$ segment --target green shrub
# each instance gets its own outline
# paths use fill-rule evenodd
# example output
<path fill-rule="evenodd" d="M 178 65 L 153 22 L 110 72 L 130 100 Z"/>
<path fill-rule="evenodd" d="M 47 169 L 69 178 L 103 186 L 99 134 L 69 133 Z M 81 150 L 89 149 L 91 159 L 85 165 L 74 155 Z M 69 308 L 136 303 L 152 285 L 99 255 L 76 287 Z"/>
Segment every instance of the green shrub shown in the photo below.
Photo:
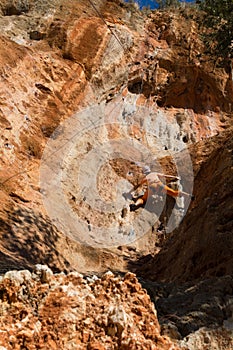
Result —
<path fill-rule="evenodd" d="M 206 40 L 209 44 L 209 48 L 217 54 L 221 56 L 228 57 L 232 57 L 233 51 L 233 0 L 200 0 L 196 2 L 201 10 L 205 11 L 206 15 L 204 24 L 207 28 L 211 28 L 205 36 Z"/>

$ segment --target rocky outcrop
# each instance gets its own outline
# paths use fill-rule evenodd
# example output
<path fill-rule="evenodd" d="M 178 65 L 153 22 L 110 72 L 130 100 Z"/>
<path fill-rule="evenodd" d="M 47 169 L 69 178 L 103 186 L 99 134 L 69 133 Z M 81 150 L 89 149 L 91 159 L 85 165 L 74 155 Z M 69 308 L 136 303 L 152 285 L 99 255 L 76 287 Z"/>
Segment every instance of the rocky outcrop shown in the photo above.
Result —
<path fill-rule="evenodd" d="M 0 333 L 3 346 L 41 348 L 47 343 L 49 348 L 91 348 L 150 348 L 173 349 L 177 346 L 195 350 L 209 348 L 230 349 L 232 345 L 232 315 L 227 311 L 232 302 L 232 279 L 232 153 L 231 126 L 233 91 L 231 61 L 219 62 L 206 51 L 201 36 L 201 15 L 194 9 L 182 9 L 174 13 L 165 11 L 142 12 L 134 5 L 117 0 L 92 0 L 93 6 L 87 1 L 56 0 L 44 1 L 3 0 L 0 5 L 0 99 L 1 156 L 0 161 L 0 216 L 1 236 L 0 270 L 2 274 L 13 269 L 24 271 L 5 274 L 1 283 L 2 296 L 1 323 L 4 331 Z M 164 203 L 158 218 L 151 220 L 152 210 L 129 212 L 129 203 L 123 195 L 144 176 L 136 161 L 149 166 L 154 170 L 177 176 L 180 171 L 183 175 L 183 186 L 192 192 L 193 180 L 195 200 L 188 209 L 190 203 L 176 202 L 161 195 L 152 204 Z M 64 198 L 52 197 L 56 199 L 49 208 L 44 206 L 45 190 L 41 183 L 40 167 L 49 145 L 58 147 L 47 155 L 48 183 L 55 181 L 60 173 L 52 166 L 59 164 L 65 175 L 61 181 Z M 173 343 L 161 336 L 156 314 L 147 294 L 143 291 L 133 275 L 128 274 L 124 279 L 108 275 L 89 281 L 76 273 L 68 273 L 74 270 L 84 273 L 101 273 L 109 269 L 124 272 L 131 269 L 144 279 L 143 283 L 156 306 L 163 333 L 175 339 Z M 80 165 L 84 165 L 83 177 L 96 176 L 96 189 L 108 209 L 106 214 L 89 205 L 96 194 L 89 185 L 81 192 L 77 177 Z M 187 212 L 182 224 L 172 233 L 166 233 L 168 218 L 172 210 L 174 221 Z M 107 142 L 109 147 L 104 147 L 106 162 L 97 171 L 94 166 L 99 159 L 92 150 Z M 82 226 L 74 226 L 75 236 L 69 234 L 70 221 L 64 206 L 69 205 L 70 213 L 81 218 Z M 62 271 L 68 275 L 53 275 L 50 270 L 35 272 L 33 267 L 39 263 L 47 264 L 55 272 Z M 109 223 L 113 224 L 117 238 L 122 235 L 123 239 L 112 247 Z M 113 214 L 108 211 L 116 197 L 121 205 Z M 93 228 L 100 229 L 104 227 L 104 238 L 99 236 Z M 83 160 L 91 155 L 94 162 L 91 166 Z M 210 293 L 217 306 L 203 295 Z M 50 210 L 55 205 L 58 210 L 53 217 Z M 191 162 L 190 173 L 185 172 L 185 166 Z M 83 226 L 87 229 L 84 235 L 79 235 Z M 65 153 L 60 160 L 58 149 Z M 130 229 L 136 224 L 137 230 Z"/>
<path fill-rule="evenodd" d="M 126 349 L 159 349 L 176 350 L 180 348 L 172 344 L 168 337 L 160 335 L 160 328 L 154 307 L 148 295 L 138 282 L 134 274 L 129 273 L 123 278 L 114 276 L 111 272 L 107 272 L 101 277 L 93 276 L 84 278 L 81 274 L 74 272 L 67 275 L 61 274 L 54 275 L 50 269 L 43 265 L 38 265 L 32 273 L 27 270 L 7 272 L 1 279 L 0 286 L 1 300 L 0 321 L 1 327 L 0 344 L 3 349 L 19 349 L 23 347 L 30 349 L 107 349 L 113 349 L 117 348 Z"/>
<path fill-rule="evenodd" d="M 194 333 L 203 328 L 211 330 L 217 334 L 221 329 L 229 332 L 229 338 L 231 333 L 232 311 L 232 276 L 228 276 L 207 278 L 200 281 L 187 282 L 182 284 L 170 283 L 161 283 L 142 280 L 143 287 L 146 287 L 149 294 L 156 307 L 163 334 L 170 334 L 171 338 L 188 340 Z"/>

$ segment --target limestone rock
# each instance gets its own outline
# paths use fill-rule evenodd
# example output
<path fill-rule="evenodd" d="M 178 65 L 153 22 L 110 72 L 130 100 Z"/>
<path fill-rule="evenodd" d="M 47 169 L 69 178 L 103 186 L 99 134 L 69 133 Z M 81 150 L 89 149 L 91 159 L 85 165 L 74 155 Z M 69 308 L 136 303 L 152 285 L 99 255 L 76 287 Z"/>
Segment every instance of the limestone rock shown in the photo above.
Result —
<path fill-rule="evenodd" d="M 172 344 L 168 337 L 160 335 L 160 329 L 154 308 L 146 292 L 142 289 L 135 276 L 131 274 L 122 278 L 109 273 L 101 278 L 87 282 L 78 274 L 74 272 L 67 275 L 61 274 L 49 274 L 49 283 L 36 278 L 36 271 L 51 271 L 47 266 L 37 266 L 35 271 L 31 274 L 24 271 L 6 273 L 0 285 L 1 295 L 0 306 L 1 304 L 0 323 L 1 331 L 0 344 L 3 348 L 8 346 L 9 342 L 14 346 L 25 346 L 31 349 L 38 348 L 47 344 L 53 349 L 77 349 L 77 347 L 92 349 L 120 348 L 129 349 L 137 347 L 144 349 L 178 349 L 179 347 Z M 19 275 L 27 275 L 27 279 L 19 281 Z M 24 298 L 19 297 L 23 292 Z"/>
<path fill-rule="evenodd" d="M 232 349 L 232 167 L 232 105 L 233 95 L 232 60 L 228 58 L 223 60 L 208 53 L 203 40 L 202 14 L 194 8 L 182 7 L 178 10 L 141 12 L 136 5 L 117 0 L 93 0 L 94 8 L 87 0 L 2 0 L 0 6 L 0 130 L 0 262 L 0 298 L 0 344 L 2 348 L 44 348 L 45 344 L 50 349 L 173 349 L 180 347 L 197 350 L 214 348 L 224 350 Z M 166 230 L 168 218 L 172 210 L 175 214 L 174 222 L 178 223 L 183 216 L 185 203 L 182 198 L 176 202 L 162 195 L 152 199 L 152 208 L 156 209 L 164 198 L 164 206 L 155 223 L 151 218 L 152 211 L 140 209 L 137 213 L 130 212 L 126 193 L 142 179 L 144 173 L 135 161 L 143 161 L 155 171 L 177 176 L 175 157 L 183 171 L 187 161 L 183 151 L 191 157 L 194 182 L 195 200 L 178 228 L 169 235 Z M 49 209 L 59 207 L 54 219 L 42 201 L 46 196 L 40 177 L 40 169 L 46 145 L 57 141 L 56 150 L 50 153 L 46 163 L 50 169 L 57 161 L 60 170 L 67 169 L 67 177 L 60 176 L 65 200 L 54 201 Z M 107 214 L 90 206 L 94 193 L 88 185 L 80 195 L 77 174 L 83 159 L 93 153 L 96 145 L 106 145 L 106 141 L 115 146 L 113 155 L 98 170 L 91 164 L 85 167 L 84 176 L 93 175 L 97 178 L 95 191 L 107 208 L 111 207 Z M 86 239 L 80 239 L 79 232 L 84 224 L 91 242 L 101 239 L 93 228 L 105 227 L 101 248 L 87 244 Z M 108 230 L 112 224 L 119 234 L 133 240 L 126 244 L 124 240 L 107 249 L 104 244 L 112 238 Z M 81 219 L 82 225 L 75 225 L 75 239 L 70 233 L 66 204 L 70 214 Z M 101 274 L 109 270 L 121 272 L 134 271 L 150 294 L 153 304 L 133 273 L 129 273 L 121 278 L 112 273 Z M 53 182 L 60 171 L 47 172 L 46 183 Z M 112 203 L 120 198 L 122 206 L 112 215 Z M 68 149 L 68 156 L 60 161 L 58 153 Z M 134 227 L 141 213 L 147 217 Z M 60 140 L 67 125 L 70 133 Z M 137 146 L 143 149 L 140 160 Z M 165 335 L 161 336 L 158 318 Z M 123 150 L 128 157 L 118 155 Z M 186 175 L 182 185 L 188 184 Z M 62 227 L 55 225 L 63 220 Z M 101 119 L 102 127 L 96 127 Z"/>

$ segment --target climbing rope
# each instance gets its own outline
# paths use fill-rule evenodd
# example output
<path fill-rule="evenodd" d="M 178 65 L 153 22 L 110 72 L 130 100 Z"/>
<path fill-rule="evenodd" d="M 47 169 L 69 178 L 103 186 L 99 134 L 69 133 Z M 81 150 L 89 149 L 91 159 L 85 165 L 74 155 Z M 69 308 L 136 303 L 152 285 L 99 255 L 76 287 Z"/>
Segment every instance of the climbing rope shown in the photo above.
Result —
<path fill-rule="evenodd" d="M 88 1 L 93 8 L 97 14 L 102 20 L 112 34 L 118 42 L 124 51 L 125 51 L 125 49 L 121 41 L 117 35 L 108 24 L 105 19 L 101 13 L 97 8 L 92 1 L 93 0 L 88 0 Z"/>
<path fill-rule="evenodd" d="M 92 0 L 88 0 L 88 1 L 98 16 L 103 22 L 107 27 L 108 29 L 115 38 L 124 51 L 125 52 L 126 50 L 123 44 L 118 36 L 112 29 L 108 24 L 105 19 L 101 13 L 95 5 Z M 4 181 L 0 182 L 0 186 L 2 186 L 12 179 L 21 175 L 30 173 L 33 170 L 38 166 L 34 165 L 27 170 L 23 170 L 15 174 L 14 174 L 6 179 Z M 70 139 L 65 142 L 48 156 L 48 159 L 58 152 L 76 137 L 80 131 L 78 131 L 72 135 Z M 141 77 L 141 84 L 139 93 L 141 94 L 143 93 L 144 77 L 145 73 L 143 67 L 143 71 Z M 92 120 L 93 127 L 97 126 L 93 122 Z M 82 130 L 84 131 L 86 130 L 90 127 L 87 127 Z M 98 125 L 98 120 L 97 123 Z"/>

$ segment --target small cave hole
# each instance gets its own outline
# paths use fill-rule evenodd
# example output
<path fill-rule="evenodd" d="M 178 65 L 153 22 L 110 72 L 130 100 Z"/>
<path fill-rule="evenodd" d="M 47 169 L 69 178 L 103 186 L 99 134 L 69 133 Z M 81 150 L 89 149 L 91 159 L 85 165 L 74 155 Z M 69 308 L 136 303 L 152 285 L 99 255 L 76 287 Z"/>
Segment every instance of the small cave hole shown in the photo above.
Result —
<path fill-rule="evenodd" d="M 164 99 L 158 99 L 157 102 L 158 107 L 164 107 L 165 103 Z"/>
<path fill-rule="evenodd" d="M 188 143 L 189 139 L 187 135 L 183 136 L 182 140 L 183 140 L 184 143 Z"/>
<path fill-rule="evenodd" d="M 121 213 L 121 217 L 124 218 L 127 216 L 127 208 L 123 208 Z"/>
<path fill-rule="evenodd" d="M 28 1 L 21 1 L 15 4 L 8 4 L 2 11 L 4 16 L 18 16 L 20 15 L 28 12 L 30 8 L 29 7 Z"/>
<path fill-rule="evenodd" d="M 64 52 L 62 56 L 63 59 L 67 60 L 74 61 L 74 60 L 71 54 L 66 52 Z M 61 46 L 60 48 L 62 48 Z"/>
<path fill-rule="evenodd" d="M 133 93 L 134 94 L 140 94 L 142 90 L 142 81 L 134 81 L 136 82 L 132 82 L 128 84 L 128 88 L 129 92 Z"/>
<path fill-rule="evenodd" d="M 146 81 L 139 78 L 138 78 L 134 80 L 129 82 L 128 84 L 128 88 L 129 92 L 133 93 L 134 94 L 142 94 L 147 98 L 148 98 L 152 95 L 153 91 L 153 87 Z"/>
<path fill-rule="evenodd" d="M 29 34 L 29 38 L 32 40 L 39 41 L 44 39 L 45 35 L 46 34 L 39 31 L 35 30 L 36 31 L 31 31 Z"/>

